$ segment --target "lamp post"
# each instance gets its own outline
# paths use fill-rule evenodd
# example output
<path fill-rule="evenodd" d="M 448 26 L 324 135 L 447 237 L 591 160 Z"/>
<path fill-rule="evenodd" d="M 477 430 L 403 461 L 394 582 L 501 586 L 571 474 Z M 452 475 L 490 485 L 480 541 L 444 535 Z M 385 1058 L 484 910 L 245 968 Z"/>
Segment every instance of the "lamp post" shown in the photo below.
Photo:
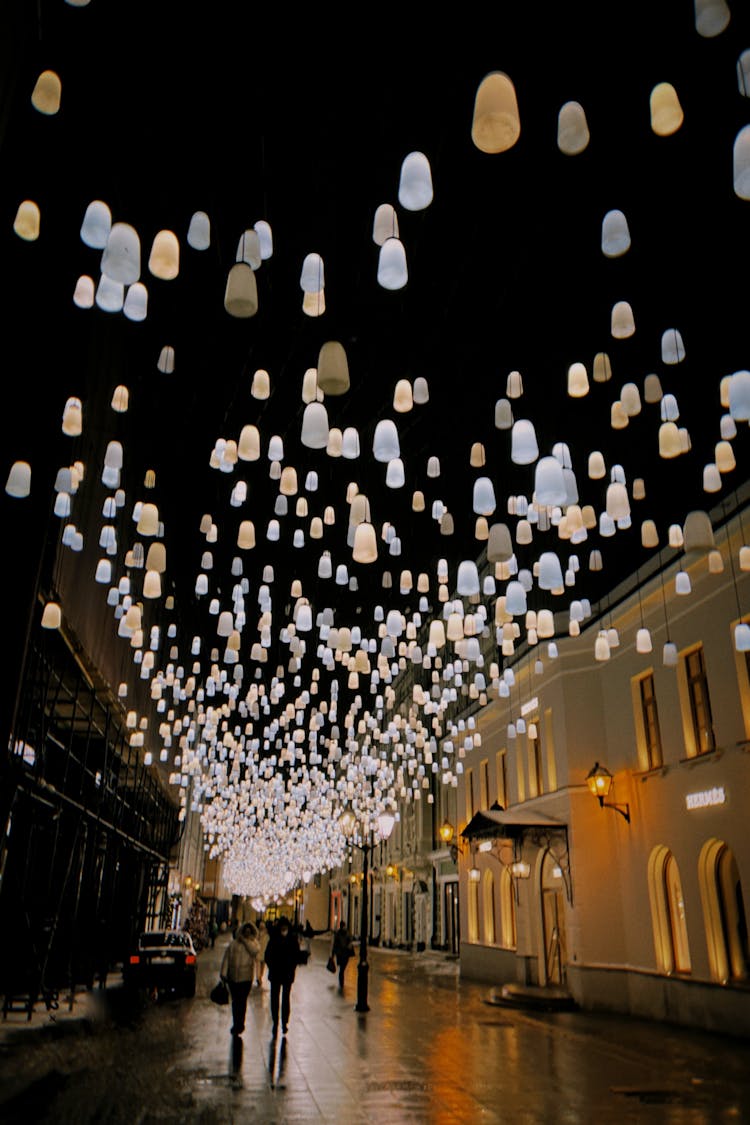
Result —
<path fill-rule="evenodd" d="M 355 1011 L 363 1013 L 369 1012 L 368 997 L 368 984 L 369 968 L 367 943 L 369 920 L 369 898 L 368 893 L 369 859 L 375 843 L 373 828 L 366 828 L 367 834 L 361 843 L 353 839 L 357 826 L 357 820 L 352 810 L 347 810 L 339 817 L 339 824 L 350 845 L 358 848 L 363 854 L 363 883 L 361 899 L 360 926 L 360 945 L 357 982 L 357 1000 Z M 377 816 L 378 835 L 381 840 L 388 839 L 395 823 L 395 818 L 392 814 L 384 812 Z"/>

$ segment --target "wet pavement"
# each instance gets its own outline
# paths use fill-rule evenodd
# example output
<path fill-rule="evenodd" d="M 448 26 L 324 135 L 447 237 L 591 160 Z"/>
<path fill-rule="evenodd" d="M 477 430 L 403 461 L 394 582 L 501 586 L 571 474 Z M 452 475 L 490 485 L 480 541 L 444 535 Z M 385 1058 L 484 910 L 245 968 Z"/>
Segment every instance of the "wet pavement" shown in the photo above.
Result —
<path fill-rule="evenodd" d="M 0 1123 L 150 1125 L 161 1122 L 240 1123 L 258 1119 L 266 1123 L 338 1122 L 344 1125 L 442 1124 L 488 1122 L 504 1125 L 696 1124 L 750 1122 L 750 1042 L 647 1022 L 573 1011 L 538 1012 L 491 1005 L 492 986 L 459 980 L 457 963 L 437 955 L 371 950 L 368 1013 L 355 1012 L 357 965 L 351 961 L 343 994 L 325 965 L 329 943 L 316 939 L 310 963 L 297 971 L 288 1035 L 272 1038 L 268 986 L 251 994 L 244 1036 L 233 1043 L 229 1033 L 231 1012 L 209 1001 L 225 940 L 199 955 L 199 980 L 196 998 L 131 1002 L 114 981 L 107 991 L 87 993 L 69 1012 L 63 1002 L 53 1021 L 44 1009 L 29 1023 L 13 1012 L 0 1026 Z"/>

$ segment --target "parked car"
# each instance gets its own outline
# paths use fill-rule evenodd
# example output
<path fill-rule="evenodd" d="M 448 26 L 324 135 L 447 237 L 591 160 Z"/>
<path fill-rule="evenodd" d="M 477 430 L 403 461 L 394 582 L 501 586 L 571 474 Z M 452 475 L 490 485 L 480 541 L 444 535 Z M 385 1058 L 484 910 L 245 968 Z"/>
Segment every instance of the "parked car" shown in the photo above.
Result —
<path fill-rule="evenodd" d="M 126 987 L 172 992 L 188 997 L 195 996 L 197 973 L 197 956 L 190 933 L 178 930 L 157 930 L 142 933 L 139 937 L 136 951 L 130 955 L 124 967 L 123 979 Z"/>

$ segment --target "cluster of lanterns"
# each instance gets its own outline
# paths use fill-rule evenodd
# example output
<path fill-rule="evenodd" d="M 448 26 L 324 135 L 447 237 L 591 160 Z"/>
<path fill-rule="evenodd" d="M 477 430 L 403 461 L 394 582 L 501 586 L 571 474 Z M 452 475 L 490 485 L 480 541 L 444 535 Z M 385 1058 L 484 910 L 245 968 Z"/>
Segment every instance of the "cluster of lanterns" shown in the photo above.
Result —
<path fill-rule="evenodd" d="M 401 536 L 386 512 L 374 513 L 365 488 L 349 480 L 342 505 L 314 511 L 322 457 L 362 478 L 379 466 L 388 490 L 441 477 L 439 457 L 411 465 L 398 427 L 401 416 L 431 407 L 427 379 L 394 381 L 393 417 L 377 418 L 369 449 L 355 425 L 336 427 L 335 403 L 353 387 L 348 357 L 340 340 L 326 340 L 301 377 L 297 465 L 288 460 L 282 435 L 263 433 L 258 416 L 231 436 L 216 436 L 207 466 L 231 480 L 227 515 L 204 514 L 198 530 L 204 541 L 193 593 L 207 614 L 203 633 L 181 636 L 178 600 L 163 591 L 168 568 L 163 512 L 146 496 L 156 485 L 155 474 L 146 475 L 144 497 L 129 502 L 122 484 L 128 458 L 120 442 L 109 442 L 97 476 L 105 491 L 94 581 L 106 589 L 118 637 L 129 643 L 137 676 L 148 683 L 156 719 L 128 713 L 133 744 L 155 746 L 180 796 L 182 817 L 191 809 L 200 816 L 209 852 L 224 859 L 225 880 L 234 892 L 265 902 L 341 863 L 349 840 L 338 821 L 350 809 L 363 837 L 407 802 L 433 799 L 433 784 L 457 786 L 465 753 L 482 743 L 470 711 L 493 697 L 509 699 L 509 738 L 525 728 L 519 708 L 514 715 L 512 658 L 523 643 L 535 656 L 535 673 L 557 656 L 556 636 L 576 636 L 592 608 L 583 593 L 572 596 L 587 571 L 601 570 L 605 542 L 633 526 L 635 505 L 646 496 L 646 484 L 592 449 L 584 471 L 563 441 L 540 451 L 527 378 L 512 370 L 494 407 L 494 434 L 512 463 L 528 473 L 528 495 L 503 494 L 500 481 L 487 474 L 484 445 L 472 445 L 467 499 L 475 519 L 474 549 L 440 559 L 434 574 L 402 567 L 396 584 L 389 569 L 383 575 L 384 600 L 366 621 L 341 621 L 336 609 L 335 585 L 357 589 L 357 569 L 401 556 Z M 79 277 L 73 299 L 77 307 L 145 319 L 149 294 L 141 278 L 141 241 L 134 227 L 114 219 L 106 202 L 93 200 L 79 230 L 84 244 L 101 252 L 99 274 Z M 692 446 L 675 395 L 653 374 L 623 384 L 607 403 L 610 426 L 618 430 L 651 411 L 650 440 L 664 460 L 687 454 Z M 477 89 L 470 136 L 482 153 L 503 153 L 518 141 L 521 125 L 516 91 L 508 74 L 492 72 Z M 702 491 L 715 494 L 736 465 L 732 447 L 740 424 L 750 421 L 750 372 L 741 370 L 720 378 L 715 393 L 723 411 L 712 462 L 703 468 Z M 262 220 L 242 233 L 225 283 L 224 308 L 235 319 L 254 316 L 259 306 L 255 274 L 273 253 L 272 229 Z M 333 591 L 311 599 L 301 578 L 277 594 L 272 563 L 265 563 L 257 590 L 244 573 L 248 556 L 279 540 L 296 550 L 317 544 L 310 588 Z M 401 290 L 410 280 L 396 208 L 384 202 L 375 211 L 371 233 L 378 250 L 377 281 L 386 290 Z M 77 493 L 91 484 L 87 467 L 77 460 L 57 473 L 54 504 L 62 547 L 80 553 L 83 533 L 73 524 Z M 683 524 L 660 530 L 651 519 L 641 520 L 641 545 L 714 553 L 711 526 L 692 511 Z M 407 212 L 429 207 L 435 190 L 428 157 L 417 150 L 403 158 L 397 200 Z M 590 367 L 577 359 L 567 366 L 567 392 L 572 404 L 613 379 L 610 358 L 599 351 Z M 557 147 L 568 156 L 582 153 L 591 140 L 584 106 L 570 101 L 559 110 Z M 147 269 L 156 279 L 171 280 L 182 270 L 180 240 L 172 230 L 160 230 L 152 240 Z M 668 137 L 682 126 L 683 113 L 675 87 L 661 82 L 650 94 L 653 133 Z M 321 255 L 310 252 L 301 267 L 302 311 L 316 317 L 325 314 L 325 269 Z M 625 213 L 610 208 L 601 219 L 601 253 L 609 260 L 631 250 L 631 230 Z M 416 518 L 433 519 L 449 543 L 454 520 L 446 502 L 413 489 L 411 508 Z M 750 126 L 737 136 L 734 151 L 734 192 L 750 200 Z M 47 71 L 31 97 L 39 112 L 53 117 L 60 105 L 61 81 Z M 718 35 L 730 17 L 723 4 L 696 4 L 696 27 L 701 36 Z M 662 334 L 660 361 L 668 373 L 686 357 L 682 333 L 669 325 Z M 636 333 L 634 308 L 622 299 L 612 306 L 609 331 L 616 341 Z M 212 244 L 210 216 L 195 210 L 185 239 L 192 251 L 203 252 Z M 278 485 L 272 514 L 256 512 L 251 474 L 261 472 Z M 11 467 L 5 492 L 23 499 L 31 490 L 31 465 L 20 460 Z M 82 435 L 84 404 L 71 396 L 64 405 L 61 431 L 73 439 Z M 26 200 L 15 222 L 21 239 L 38 237 L 39 209 Z M 215 571 L 214 543 L 233 542 L 229 582 Z M 261 404 L 270 394 L 271 374 L 259 368 L 252 378 L 251 397 Z M 594 659 L 608 659 L 620 638 L 603 629 L 594 642 Z M 326 542 L 343 510 L 347 525 L 345 554 Z M 127 413 L 133 396 L 119 385 L 112 396 L 112 411 Z M 737 61 L 741 95 L 750 87 L 750 51 Z M 157 365 L 164 374 L 175 372 L 175 349 L 165 343 Z M 60 606 L 48 603 L 41 624 L 60 627 Z M 287 650 L 286 663 L 266 667 L 276 644 Z M 149 625 L 150 606 L 164 606 L 158 622 Z M 415 592 L 415 608 L 403 610 L 399 601 Z M 739 568 L 750 568 L 744 546 Z M 395 584 L 400 598 L 385 604 Z"/>

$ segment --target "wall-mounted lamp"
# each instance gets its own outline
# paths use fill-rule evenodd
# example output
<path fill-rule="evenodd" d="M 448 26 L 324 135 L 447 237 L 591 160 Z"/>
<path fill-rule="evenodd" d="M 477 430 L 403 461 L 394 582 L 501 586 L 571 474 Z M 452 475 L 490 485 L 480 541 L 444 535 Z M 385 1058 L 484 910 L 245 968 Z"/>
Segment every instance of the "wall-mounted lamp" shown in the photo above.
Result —
<path fill-rule="evenodd" d="M 613 779 L 612 773 L 605 767 L 596 762 L 586 777 L 587 784 L 592 794 L 597 797 L 600 807 L 612 809 L 620 814 L 630 824 L 630 813 L 628 804 L 605 803 L 605 799 L 610 791 Z"/>
<path fill-rule="evenodd" d="M 439 834 L 441 841 L 449 847 L 451 858 L 454 863 L 457 863 L 458 854 L 464 851 L 463 847 L 454 839 L 455 833 L 454 826 L 446 819 L 441 826 L 439 830 Z"/>
<path fill-rule="evenodd" d="M 468 874 L 469 880 L 472 882 L 479 882 L 481 878 L 481 873 L 478 867 L 470 867 Z"/>
<path fill-rule="evenodd" d="M 439 834 L 442 841 L 446 844 L 450 844 L 453 839 L 455 831 L 453 825 L 446 819 L 441 826 L 439 830 Z"/>

